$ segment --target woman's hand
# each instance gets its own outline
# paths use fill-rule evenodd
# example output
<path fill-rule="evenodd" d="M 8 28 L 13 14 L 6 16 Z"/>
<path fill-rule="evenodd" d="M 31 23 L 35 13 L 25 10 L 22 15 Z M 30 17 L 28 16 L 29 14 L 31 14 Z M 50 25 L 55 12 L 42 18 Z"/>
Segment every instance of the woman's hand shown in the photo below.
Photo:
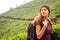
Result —
<path fill-rule="evenodd" d="M 47 27 L 48 21 L 46 20 L 43 21 L 44 27 Z"/>

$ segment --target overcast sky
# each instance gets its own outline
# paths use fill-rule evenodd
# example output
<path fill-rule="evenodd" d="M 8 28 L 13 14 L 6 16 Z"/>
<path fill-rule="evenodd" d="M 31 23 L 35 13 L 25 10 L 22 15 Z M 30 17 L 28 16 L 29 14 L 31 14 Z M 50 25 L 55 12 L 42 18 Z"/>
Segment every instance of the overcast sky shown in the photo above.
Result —
<path fill-rule="evenodd" d="M 0 0 L 0 14 L 5 12 L 9 10 L 11 7 L 16 8 L 16 5 L 19 6 L 31 1 L 33 0 Z"/>

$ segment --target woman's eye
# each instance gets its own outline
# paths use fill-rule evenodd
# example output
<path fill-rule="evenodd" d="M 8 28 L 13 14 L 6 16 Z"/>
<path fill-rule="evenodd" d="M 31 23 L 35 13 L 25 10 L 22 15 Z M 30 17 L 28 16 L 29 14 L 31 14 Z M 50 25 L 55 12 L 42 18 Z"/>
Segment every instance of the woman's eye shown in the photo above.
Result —
<path fill-rule="evenodd" d="M 41 11 L 46 11 L 46 9 L 42 9 Z"/>

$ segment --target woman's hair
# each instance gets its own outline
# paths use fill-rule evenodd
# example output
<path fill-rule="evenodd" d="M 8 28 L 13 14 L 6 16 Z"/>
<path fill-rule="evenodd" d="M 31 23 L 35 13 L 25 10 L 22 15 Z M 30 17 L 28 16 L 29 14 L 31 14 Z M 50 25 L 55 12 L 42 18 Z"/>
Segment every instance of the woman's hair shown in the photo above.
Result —
<path fill-rule="evenodd" d="M 34 25 L 36 21 L 40 19 L 41 17 L 42 19 L 42 14 L 41 16 L 40 12 L 38 14 L 31 23 Z M 41 8 L 45 7 L 45 9 L 46 7 L 49 12 L 48 15 L 49 18 L 50 11 L 50 7 L 49 6 L 44 4 L 44 5 L 41 6 L 40 10 L 41 12 Z"/>

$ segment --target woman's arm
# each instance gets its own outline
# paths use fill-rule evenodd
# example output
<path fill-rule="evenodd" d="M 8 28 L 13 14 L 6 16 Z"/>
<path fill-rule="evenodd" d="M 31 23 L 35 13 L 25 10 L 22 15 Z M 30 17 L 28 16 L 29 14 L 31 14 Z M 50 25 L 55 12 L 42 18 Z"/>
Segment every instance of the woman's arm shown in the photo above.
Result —
<path fill-rule="evenodd" d="M 38 39 L 42 39 L 41 38 L 43 35 L 45 31 L 47 26 L 47 22 L 42 23 L 45 25 L 42 27 L 42 30 L 39 24 L 37 25 L 36 26 L 36 34 Z"/>
<path fill-rule="evenodd" d="M 41 38 L 43 35 L 46 29 L 47 28 L 43 26 L 42 30 L 40 26 L 41 25 L 36 25 L 36 30 L 37 38 L 40 39 L 41 39 Z M 40 31 L 40 29 L 41 29 L 41 30 Z"/>

